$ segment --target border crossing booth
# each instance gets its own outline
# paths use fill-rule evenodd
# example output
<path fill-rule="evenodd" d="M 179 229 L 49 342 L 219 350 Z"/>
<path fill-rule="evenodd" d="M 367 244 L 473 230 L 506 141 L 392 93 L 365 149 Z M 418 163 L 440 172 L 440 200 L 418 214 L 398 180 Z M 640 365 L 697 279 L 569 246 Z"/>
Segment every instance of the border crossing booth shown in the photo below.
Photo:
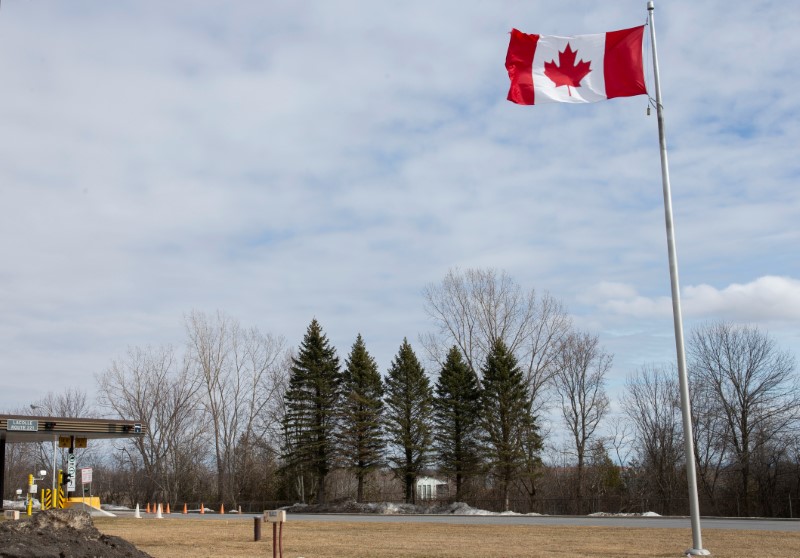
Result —
<path fill-rule="evenodd" d="M 5 494 L 6 446 L 13 443 L 52 442 L 54 450 L 53 455 L 51 489 L 42 489 L 42 503 L 48 507 L 63 507 L 67 505 L 71 494 L 77 491 L 77 465 L 75 449 L 86 448 L 91 440 L 137 437 L 145 435 L 146 427 L 142 420 L 136 420 L 81 418 L 0 414 L 0 465 L 2 472 L 0 476 L 0 495 Z M 68 452 L 66 468 L 62 470 L 56 468 L 55 457 L 55 447 L 66 448 Z M 86 504 L 99 508 L 99 502 L 90 501 Z"/>

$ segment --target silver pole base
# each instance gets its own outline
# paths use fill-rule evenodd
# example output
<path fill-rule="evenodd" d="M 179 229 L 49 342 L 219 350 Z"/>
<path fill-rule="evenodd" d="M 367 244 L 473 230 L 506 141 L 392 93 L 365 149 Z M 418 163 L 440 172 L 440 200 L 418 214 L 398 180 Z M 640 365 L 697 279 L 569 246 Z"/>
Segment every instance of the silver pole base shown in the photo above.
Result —
<path fill-rule="evenodd" d="M 711 555 L 710 551 L 709 551 L 705 549 L 687 549 L 685 552 L 686 556 L 690 558 L 694 556 L 709 556 Z"/>

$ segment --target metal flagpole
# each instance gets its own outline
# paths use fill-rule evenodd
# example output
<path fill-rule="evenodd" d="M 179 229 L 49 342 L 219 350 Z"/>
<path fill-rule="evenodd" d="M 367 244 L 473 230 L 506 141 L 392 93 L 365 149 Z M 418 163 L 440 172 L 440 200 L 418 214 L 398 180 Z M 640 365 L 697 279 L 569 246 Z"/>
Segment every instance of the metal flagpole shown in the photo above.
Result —
<path fill-rule="evenodd" d="M 693 545 L 686 553 L 697 556 L 707 556 L 711 553 L 703 548 L 700 523 L 696 473 L 689 393 L 686 366 L 676 251 L 666 143 L 664 125 L 653 13 L 654 13 L 654 2 L 650 0 L 647 4 L 653 59 L 657 117 L 658 123 L 664 204 L 669 260 L 674 325 L 680 388 L 681 404 L 686 460 Z"/>

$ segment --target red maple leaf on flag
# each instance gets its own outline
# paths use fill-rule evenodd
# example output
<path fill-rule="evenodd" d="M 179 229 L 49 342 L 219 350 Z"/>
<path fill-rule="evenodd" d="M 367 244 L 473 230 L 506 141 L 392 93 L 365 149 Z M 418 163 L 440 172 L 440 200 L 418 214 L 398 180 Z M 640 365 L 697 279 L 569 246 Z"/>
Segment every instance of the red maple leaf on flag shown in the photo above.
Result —
<path fill-rule="evenodd" d="M 563 86 L 567 86 L 570 97 L 571 93 L 570 87 L 580 87 L 580 82 L 591 70 L 590 66 L 591 62 L 586 62 L 581 60 L 575 65 L 575 59 L 578 52 L 572 50 L 569 42 L 564 51 L 559 51 L 559 65 L 553 60 L 544 64 L 544 72 L 547 77 L 555 83 L 556 87 Z"/>

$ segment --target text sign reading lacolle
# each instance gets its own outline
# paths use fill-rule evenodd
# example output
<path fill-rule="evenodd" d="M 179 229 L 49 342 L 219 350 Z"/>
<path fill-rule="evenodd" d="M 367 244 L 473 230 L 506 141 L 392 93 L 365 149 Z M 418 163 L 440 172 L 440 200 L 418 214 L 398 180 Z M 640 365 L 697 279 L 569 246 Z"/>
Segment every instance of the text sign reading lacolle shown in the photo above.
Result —
<path fill-rule="evenodd" d="M 264 521 L 274 523 L 281 523 L 286 521 L 286 514 L 285 510 L 265 510 L 264 513 Z"/>
<path fill-rule="evenodd" d="M 38 420 L 32 420 L 12 419 L 8 419 L 7 424 L 7 431 L 38 432 Z"/>

